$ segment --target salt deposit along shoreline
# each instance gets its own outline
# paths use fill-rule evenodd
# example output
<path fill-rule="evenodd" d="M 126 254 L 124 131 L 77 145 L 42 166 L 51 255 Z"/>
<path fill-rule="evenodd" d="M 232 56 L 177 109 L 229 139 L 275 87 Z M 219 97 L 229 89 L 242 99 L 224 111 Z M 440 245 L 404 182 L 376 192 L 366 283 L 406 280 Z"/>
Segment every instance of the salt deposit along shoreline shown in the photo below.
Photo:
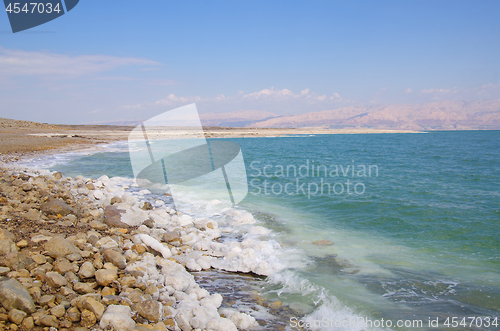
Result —
<path fill-rule="evenodd" d="M 274 254 L 280 246 L 271 240 L 259 240 L 270 231 L 256 225 L 253 216 L 245 211 L 229 208 L 219 220 L 207 218 L 194 218 L 171 208 L 161 200 L 146 201 L 150 192 L 136 188 L 132 179 L 101 177 L 97 179 L 63 177 L 61 173 L 52 173 L 46 170 L 20 169 L 7 164 L 0 171 L 0 221 L 2 225 L 0 233 L 0 304 L 0 328 L 15 330 L 19 329 L 96 330 L 111 328 L 118 330 L 220 330 L 285 329 L 287 318 L 273 318 L 269 311 L 291 316 L 292 312 L 281 306 L 281 302 L 267 302 L 256 292 L 248 294 L 255 298 L 254 310 L 245 307 L 247 312 L 257 316 L 238 311 L 238 304 L 222 306 L 223 298 L 219 293 L 210 293 L 198 284 L 192 274 L 203 270 L 240 272 L 266 276 L 283 268 Z M 248 235 L 238 241 L 224 242 L 221 237 L 240 225 Z"/>

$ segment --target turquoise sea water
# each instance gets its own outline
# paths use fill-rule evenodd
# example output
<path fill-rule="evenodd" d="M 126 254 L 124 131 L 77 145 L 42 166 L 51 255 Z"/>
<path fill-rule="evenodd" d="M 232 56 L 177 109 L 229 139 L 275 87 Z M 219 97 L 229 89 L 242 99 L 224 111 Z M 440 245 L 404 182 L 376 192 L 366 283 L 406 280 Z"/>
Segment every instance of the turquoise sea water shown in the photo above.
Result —
<path fill-rule="evenodd" d="M 249 184 L 249 194 L 238 206 L 249 211 L 265 226 L 273 230 L 277 241 L 284 247 L 295 247 L 303 263 L 299 265 L 290 264 L 288 269 L 272 279 L 264 290 L 270 298 L 278 297 L 285 303 L 300 302 L 314 311 L 310 319 L 335 316 L 336 311 L 347 310 L 357 316 L 389 320 L 423 320 L 423 329 L 447 329 L 446 318 L 487 316 L 500 317 L 500 131 L 469 131 L 465 132 L 436 132 L 412 134 L 364 134 L 230 139 L 240 145 L 244 156 Z M 81 175 L 95 178 L 102 175 L 132 177 L 126 144 L 116 144 L 112 152 L 101 152 L 88 156 L 71 158 L 52 167 L 68 175 Z M 453 329 L 498 329 L 494 326 L 477 327 L 467 324 Z M 440 322 L 438 328 L 427 327 L 429 318 Z M 319 246 L 312 242 L 326 239 L 328 245 Z"/>

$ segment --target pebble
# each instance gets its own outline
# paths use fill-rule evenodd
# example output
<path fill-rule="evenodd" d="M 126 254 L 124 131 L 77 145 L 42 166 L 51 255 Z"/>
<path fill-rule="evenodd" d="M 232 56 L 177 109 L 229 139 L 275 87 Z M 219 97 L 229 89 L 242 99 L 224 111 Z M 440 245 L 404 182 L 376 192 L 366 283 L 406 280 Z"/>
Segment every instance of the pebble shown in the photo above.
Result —
<path fill-rule="evenodd" d="M 23 311 L 17 309 L 13 309 L 9 311 L 8 316 L 9 320 L 13 323 L 19 325 L 27 315 L 27 313 Z"/>
<path fill-rule="evenodd" d="M 39 319 L 39 323 L 44 326 L 52 327 L 56 328 L 60 326 L 56 317 L 51 315 L 42 315 Z"/>
<path fill-rule="evenodd" d="M 112 269 L 99 269 L 101 270 L 96 271 L 95 276 L 97 283 L 102 286 L 107 286 L 113 283 L 118 278 L 117 271 L 118 270 Z"/>
<path fill-rule="evenodd" d="M 93 293 L 94 291 L 94 290 L 91 286 L 86 283 L 81 283 L 79 282 L 73 285 L 73 290 L 78 293 L 83 294 Z"/>
<path fill-rule="evenodd" d="M 103 253 L 104 260 L 110 262 L 117 267 L 124 270 L 127 265 L 127 262 L 124 256 L 119 252 L 115 250 L 111 249 L 106 249 Z"/>
<path fill-rule="evenodd" d="M 84 309 L 83 310 L 81 313 L 80 322 L 81 326 L 86 327 L 90 327 L 94 325 L 97 321 L 96 317 L 93 312 L 89 311 L 91 310 Z"/>
<path fill-rule="evenodd" d="M 23 248 L 28 246 L 29 245 L 27 241 L 23 239 L 23 240 L 20 241 L 16 243 L 16 246 L 19 248 Z"/>
<path fill-rule="evenodd" d="M 65 307 L 62 305 L 58 305 L 50 309 L 50 313 L 58 318 L 60 318 L 65 315 L 66 311 Z"/>
<path fill-rule="evenodd" d="M 64 277 L 57 272 L 47 272 L 46 274 L 47 282 L 49 285 L 50 286 L 56 288 L 67 285 L 68 282 L 67 281 Z"/>
<path fill-rule="evenodd" d="M 104 305 L 91 298 L 87 298 L 84 302 L 83 304 L 83 308 L 88 310 L 92 312 L 95 316 L 97 320 L 100 320 L 103 314 L 105 309 Z"/>
<path fill-rule="evenodd" d="M 152 300 L 146 300 L 133 305 L 133 309 L 138 312 L 139 315 L 148 320 L 154 322 L 158 322 L 161 316 L 162 306 L 158 301 Z"/>
<path fill-rule="evenodd" d="M 6 267 L 0 267 L 0 276 L 3 276 L 10 272 L 10 268 Z"/>
<path fill-rule="evenodd" d="M 92 263 L 93 262 L 87 261 L 81 265 L 79 270 L 78 272 L 78 276 L 81 278 L 89 278 L 94 277 L 95 273 L 95 269 Z"/>

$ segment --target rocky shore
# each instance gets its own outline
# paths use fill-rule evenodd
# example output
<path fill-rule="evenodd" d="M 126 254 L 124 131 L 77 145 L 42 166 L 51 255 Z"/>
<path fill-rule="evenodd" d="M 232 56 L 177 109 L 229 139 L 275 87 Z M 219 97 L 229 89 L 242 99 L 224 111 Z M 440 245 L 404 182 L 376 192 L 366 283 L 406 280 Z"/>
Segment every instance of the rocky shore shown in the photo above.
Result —
<path fill-rule="evenodd" d="M 253 263 L 249 256 L 262 256 L 268 244 L 264 241 L 255 247 L 255 241 L 245 240 L 228 245 L 219 242 L 223 232 L 216 221 L 208 219 L 194 219 L 167 206 L 162 201 L 150 202 L 140 199 L 142 192 L 135 196 L 105 176 L 98 179 L 68 178 L 57 172 L 5 169 L 0 170 L 0 329 L 11 330 L 222 330 L 284 329 L 287 317 L 298 314 L 277 301 L 269 302 L 261 298 L 257 292 L 248 293 L 256 310 L 265 309 L 279 316 L 272 322 L 257 319 L 236 309 L 236 303 L 218 293 L 209 293 L 202 285 L 208 281 L 205 277 L 198 285 L 192 273 L 207 270 L 226 270 L 232 272 L 243 272 L 247 275 L 258 274 L 264 275 L 275 267 L 269 262 Z M 251 225 L 255 221 L 251 215 L 232 211 L 231 223 Z M 250 230 L 258 234 L 263 228 L 253 225 Z"/>

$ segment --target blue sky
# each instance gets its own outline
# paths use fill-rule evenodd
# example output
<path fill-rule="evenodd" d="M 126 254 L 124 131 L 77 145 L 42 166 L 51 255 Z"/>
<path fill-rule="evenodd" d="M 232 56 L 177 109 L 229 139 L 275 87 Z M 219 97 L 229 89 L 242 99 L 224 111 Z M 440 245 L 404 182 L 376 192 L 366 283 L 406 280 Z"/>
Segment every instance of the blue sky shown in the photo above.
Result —
<path fill-rule="evenodd" d="M 187 103 L 196 102 L 200 112 L 225 112 L 243 110 L 263 110 L 281 114 L 292 114 L 333 109 L 348 106 L 500 98 L 500 1 L 238 1 L 82 0 L 72 11 L 53 21 L 26 31 L 12 34 L 6 13 L 0 15 L 0 117 L 69 124 L 128 119 L 144 119 Z"/>

